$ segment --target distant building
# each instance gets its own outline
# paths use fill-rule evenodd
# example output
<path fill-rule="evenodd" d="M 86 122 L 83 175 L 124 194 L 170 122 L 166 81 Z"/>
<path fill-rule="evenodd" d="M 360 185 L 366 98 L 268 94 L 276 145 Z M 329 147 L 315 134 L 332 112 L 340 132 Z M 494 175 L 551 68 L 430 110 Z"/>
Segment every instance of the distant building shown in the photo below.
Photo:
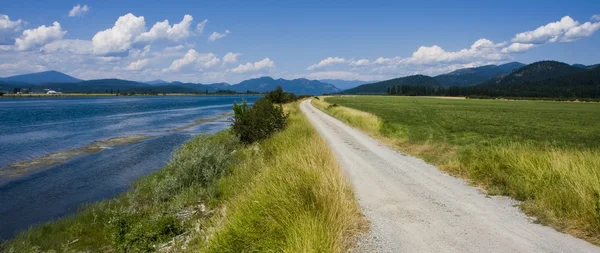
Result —
<path fill-rule="evenodd" d="M 62 94 L 62 92 L 57 92 L 53 90 L 48 90 L 46 94 Z"/>

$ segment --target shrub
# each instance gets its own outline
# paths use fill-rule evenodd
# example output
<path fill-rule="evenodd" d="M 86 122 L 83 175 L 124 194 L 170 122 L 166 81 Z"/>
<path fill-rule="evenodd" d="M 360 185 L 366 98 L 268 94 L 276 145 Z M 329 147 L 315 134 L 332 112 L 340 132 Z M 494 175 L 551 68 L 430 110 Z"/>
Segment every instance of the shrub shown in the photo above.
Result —
<path fill-rule="evenodd" d="M 250 108 L 244 100 L 240 106 L 235 102 L 233 107 L 234 113 L 234 120 L 232 124 L 232 131 L 238 136 L 242 142 L 247 144 L 267 138 L 277 131 L 281 130 L 285 127 L 287 116 L 283 111 L 282 105 L 276 106 L 270 100 L 265 97 L 255 101 L 254 105 Z"/>
<path fill-rule="evenodd" d="M 293 93 L 288 92 L 284 92 L 282 87 L 278 85 L 275 89 L 265 94 L 265 98 L 273 103 L 278 104 L 290 103 L 303 98 L 310 97 L 310 95 L 305 95 L 297 96 Z"/>

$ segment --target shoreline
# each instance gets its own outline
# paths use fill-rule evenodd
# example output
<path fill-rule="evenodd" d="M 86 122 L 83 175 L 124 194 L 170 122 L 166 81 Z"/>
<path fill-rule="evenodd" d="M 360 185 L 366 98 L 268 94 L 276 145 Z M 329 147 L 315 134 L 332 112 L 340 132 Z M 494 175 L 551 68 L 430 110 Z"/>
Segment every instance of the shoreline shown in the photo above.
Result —
<path fill-rule="evenodd" d="M 262 96 L 265 94 L 206 94 L 184 93 L 169 93 L 156 95 L 146 94 L 124 95 L 119 95 L 99 93 L 90 94 L 82 93 L 66 93 L 64 94 L 23 94 L 19 95 L 15 94 L 5 94 L 2 96 L 0 96 L 0 99 L 34 98 L 57 98 L 80 97 L 153 97 L 176 96 Z"/>

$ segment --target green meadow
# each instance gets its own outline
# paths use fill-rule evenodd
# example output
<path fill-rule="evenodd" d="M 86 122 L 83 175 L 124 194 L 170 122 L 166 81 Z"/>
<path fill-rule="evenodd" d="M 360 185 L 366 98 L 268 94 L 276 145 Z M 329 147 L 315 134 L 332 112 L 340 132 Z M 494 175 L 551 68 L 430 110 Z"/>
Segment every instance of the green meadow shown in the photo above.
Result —
<path fill-rule="evenodd" d="M 521 201 L 521 207 L 524 212 L 537 218 L 538 222 L 551 225 L 557 229 L 600 244 L 600 103 L 490 100 L 387 96 L 344 96 L 339 97 L 327 97 L 324 101 L 313 99 L 313 104 L 326 112 L 407 153 L 421 158 L 456 176 L 463 177 L 475 185 L 482 187 L 491 195 L 507 195 Z"/>

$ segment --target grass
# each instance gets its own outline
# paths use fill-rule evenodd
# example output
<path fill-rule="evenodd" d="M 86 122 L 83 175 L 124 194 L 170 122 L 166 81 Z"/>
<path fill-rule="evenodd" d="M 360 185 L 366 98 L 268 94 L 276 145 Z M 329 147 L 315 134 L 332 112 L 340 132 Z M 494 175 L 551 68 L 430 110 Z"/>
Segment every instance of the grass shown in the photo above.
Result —
<path fill-rule="evenodd" d="M 205 252 L 274 251 L 301 252 L 340 252 L 351 247 L 355 233 L 364 228 L 365 224 L 354 196 L 326 144 L 299 111 L 297 103 L 285 107 L 290 114 L 288 127 L 265 141 L 244 147 L 230 131 L 224 131 L 212 136 L 202 135 L 185 144 L 175 153 L 167 166 L 141 179 L 125 193 L 116 198 L 84 206 L 77 214 L 31 228 L 0 246 L 0 251 L 11 252 L 79 252 L 83 251 L 126 252 L 164 251 L 171 252 Z"/>
<path fill-rule="evenodd" d="M 222 184 L 223 191 L 235 196 L 227 203 L 227 213 L 220 228 L 208 242 L 207 252 L 246 252 L 265 251 L 288 252 L 341 252 L 351 247 L 353 235 L 365 225 L 350 186 L 345 180 L 329 148 L 300 111 L 297 103 L 287 108 L 290 113 L 287 129 L 264 142 L 247 154 L 249 158 L 239 165 L 237 171 Z M 243 188 L 238 187 L 240 181 L 249 183 Z"/>
<path fill-rule="evenodd" d="M 522 201 L 521 208 L 526 213 L 537 217 L 539 222 L 551 225 L 560 231 L 566 232 L 600 245 L 600 130 L 600 105 L 591 103 L 580 103 L 533 101 L 462 100 L 412 97 L 391 97 L 347 96 L 325 98 L 326 102 L 313 100 L 314 104 L 326 112 L 394 146 L 400 150 L 423 159 L 454 175 L 462 177 L 487 190 L 488 194 L 507 195 Z M 361 119 L 352 119 L 357 116 L 356 109 L 365 112 Z M 363 127 L 377 124 L 381 121 L 379 128 Z M 331 108 L 328 103 L 340 105 Z M 373 114 L 379 119 L 374 121 Z"/>

